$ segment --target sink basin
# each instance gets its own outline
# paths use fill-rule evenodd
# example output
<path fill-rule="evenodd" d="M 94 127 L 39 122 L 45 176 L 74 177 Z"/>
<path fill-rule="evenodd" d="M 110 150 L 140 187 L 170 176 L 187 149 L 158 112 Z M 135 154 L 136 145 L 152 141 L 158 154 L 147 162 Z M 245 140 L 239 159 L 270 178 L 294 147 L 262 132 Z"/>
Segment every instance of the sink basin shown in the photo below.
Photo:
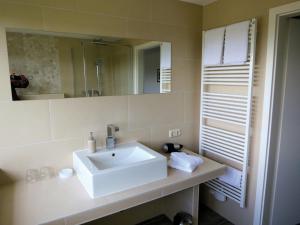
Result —
<path fill-rule="evenodd" d="M 89 153 L 88 150 L 81 150 L 73 152 L 73 165 L 79 179 L 92 199 L 93 198 L 103 196 L 128 189 L 134 187 L 167 177 L 167 161 L 166 157 L 147 147 L 137 142 L 117 145 L 114 149 L 110 150 L 106 149 L 107 148 L 100 149 L 95 153 Z"/>

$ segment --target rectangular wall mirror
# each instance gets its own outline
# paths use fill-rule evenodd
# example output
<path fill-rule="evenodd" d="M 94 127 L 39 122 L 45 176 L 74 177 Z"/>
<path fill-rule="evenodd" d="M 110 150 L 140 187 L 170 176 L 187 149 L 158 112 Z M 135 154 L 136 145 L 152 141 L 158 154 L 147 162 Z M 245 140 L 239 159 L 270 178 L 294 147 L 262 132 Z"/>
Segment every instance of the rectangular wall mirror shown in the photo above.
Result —
<path fill-rule="evenodd" d="M 55 99 L 64 98 L 104 96 L 110 96 L 153 93 L 169 93 L 171 89 L 171 43 L 165 42 L 123 38 L 79 35 L 48 32 L 27 31 L 14 29 L 7 29 L 6 33 L 11 85 L 12 90 L 13 100 Z"/>

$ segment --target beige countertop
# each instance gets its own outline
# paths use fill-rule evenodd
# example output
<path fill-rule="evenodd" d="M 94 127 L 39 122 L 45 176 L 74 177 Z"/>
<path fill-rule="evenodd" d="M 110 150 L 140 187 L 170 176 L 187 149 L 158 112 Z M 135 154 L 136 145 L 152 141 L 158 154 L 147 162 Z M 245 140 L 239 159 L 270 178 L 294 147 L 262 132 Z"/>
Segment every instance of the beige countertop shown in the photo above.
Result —
<path fill-rule="evenodd" d="M 95 199 L 91 199 L 79 181 L 76 176 L 65 180 L 54 178 L 30 184 L 21 182 L 0 187 L 0 225 L 33 225 L 37 224 L 58 225 L 70 225 L 79 224 L 90 221 L 154 200 L 171 194 L 197 185 L 219 176 L 224 172 L 225 166 L 204 157 L 204 163 L 197 168 L 192 174 L 169 168 L 167 178 L 117 193 Z"/>

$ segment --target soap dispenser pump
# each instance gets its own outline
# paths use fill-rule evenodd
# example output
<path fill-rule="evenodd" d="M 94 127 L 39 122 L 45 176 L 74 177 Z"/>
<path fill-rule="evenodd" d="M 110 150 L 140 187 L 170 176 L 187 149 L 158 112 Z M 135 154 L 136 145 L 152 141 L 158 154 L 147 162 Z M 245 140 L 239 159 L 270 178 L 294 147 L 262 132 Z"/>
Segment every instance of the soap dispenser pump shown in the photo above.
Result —
<path fill-rule="evenodd" d="M 96 151 L 96 141 L 93 135 L 93 132 L 90 132 L 90 135 L 88 141 L 88 149 L 90 153 L 95 153 Z"/>

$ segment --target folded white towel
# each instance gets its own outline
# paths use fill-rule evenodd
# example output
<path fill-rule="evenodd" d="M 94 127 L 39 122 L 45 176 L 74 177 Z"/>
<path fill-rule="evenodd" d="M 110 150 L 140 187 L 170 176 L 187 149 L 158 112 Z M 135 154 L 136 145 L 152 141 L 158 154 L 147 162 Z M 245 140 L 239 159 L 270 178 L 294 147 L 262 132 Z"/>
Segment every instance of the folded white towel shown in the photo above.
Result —
<path fill-rule="evenodd" d="M 204 57 L 203 62 L 204 60 L 204 65 L 210 65 L 221 64 L 222 62 L 222 55 L 223 51 L 224 39 L 225 27 L 221 27 L 221 28 L 212 29 L 205 32 L 204 41 Z"/>
<path fill-rule="evenodd" d="M 247 61 L 248 49 L 248 37 L 250 21 L 245 21 L 243 22 L 234 24 L 226 27 L 225 43 L 224 52 L 224 64 L 241 64 L 246 62 Z"/>
<path fill-rule="evenodd" d="M 183 165 L 187 166 L 192 165 L 198 165 L 204 161 L 199 157 L 190 155 L 184 152 L 172 152 L 170 158 L 174 160 L 175 161 L 177 161 Z"/>
<path fill-rule="evenodd" d="M 227 166 L 226 171 L 225 169 L 225 174 L 219 177 L 220 180 L 236 187 L 240 187 L 241 183 L 242 176 L 242 172 L 234 168 Z"/>
<path fill-rule="evenodd" d="M 192 170 L 196 169 L 191 167 L 186 167 L 179 163 L 171 159 L 168 161 L 168 165 L 173 168 L 187 172 L 191 172 L 190 173 L 194 171 Z"/>
<path fill-rule="evenodd" d="M 193 172 L 199 165 L 203 163 L 203 159 L 200 158 L 200 157 L 189 155 L 183 152 L 172 152 L 171 155 L 170 159 L 168 163 L 170 167 L 188 172 Z"/>

